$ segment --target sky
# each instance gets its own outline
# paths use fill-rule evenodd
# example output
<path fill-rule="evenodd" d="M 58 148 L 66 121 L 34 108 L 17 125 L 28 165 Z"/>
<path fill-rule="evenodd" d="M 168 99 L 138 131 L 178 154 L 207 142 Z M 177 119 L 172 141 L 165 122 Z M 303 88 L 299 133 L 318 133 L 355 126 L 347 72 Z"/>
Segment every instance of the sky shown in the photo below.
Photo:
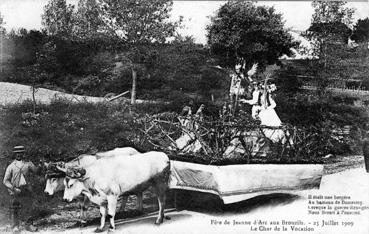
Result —
<path fill-rule="evenodd" d="M 198 43 L 206 44 L 206 26 L 210 21 L 209 16 L 215 15 L 216 10 L 227 1 L 174 1 L 172 12 L 172 19 L 178 19 L 180 15 L 184 17 L 184 28 L 179 31 L 183 35 L 192 35 Z M 27 29 L 41 29 L 41 15 L 43 11 L 43 7 L 47 4 L 47 0 L 0 0 L 0 12 L 3 16 L 6 23 L 5 27 L 7 31 L 23 27 Z M 261 5 L 274 6 L 277 11 L 283 14 L 286 27 L 299 31 L 305 30 L 309 27 L 311 20 L 311 16 L 313 12 L 310 1 L 260 1 L 256 4 Z M 369 17 L 369 1 L 365 2 L 349 2 L 346 6 L 356 8 L 356 12 L 354 16 L 355 20 Z M 68 3 L 75 4 L 78 0 L 67 0 Z"/>

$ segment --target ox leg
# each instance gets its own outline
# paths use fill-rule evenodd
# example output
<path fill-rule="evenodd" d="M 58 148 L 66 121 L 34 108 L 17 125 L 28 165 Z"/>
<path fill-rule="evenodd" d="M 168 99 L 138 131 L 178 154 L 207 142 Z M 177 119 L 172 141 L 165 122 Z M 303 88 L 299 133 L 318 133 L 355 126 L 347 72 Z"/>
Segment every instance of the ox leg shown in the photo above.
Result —
<path fill-rule="evenodd" d="M 155 224 L 159 224 L 163 223 L 164 215 L 165 206 L 166 194 L 165 196 L 166 189 L 166 185 L 162 183 L 160 183 L 156 185 L 155 191 L 157 195 L 159 207 L 158 217 L 156 221 L 155 220 Z"/>
<path fill-rule="evenodd" d="M 86 224 L 87 220 L 87 213 L 86 215 L 87 210 L 87 206 L 89 201 L 87 197 L 85 196 L 84 195 L 83 200 L 80 205 L 81 207 L 80 214 L 80 218 L 81 226 L 84 226 Z"/>
<path fill-rule="evenodd" d="M 143 210 L 143 194 L 144 193 L 141 192 L 137 193 L 137 203 L 138 209 L 141 213 Z"/>
<path fill-rule="evenodd" d="M 95 232 L 97 233 L 105 231 L 104 230 L 104 229 L 106 217 L 107 212 L 105 211 L 107 210 L 105 206 L 106 205 L 101 205 L 100 208 L 101 222 L 100 227 L 96 228 Z"/>
<path fill-rule="evenodd" d="M 110 225 L 109 230 L 115 230 L 115 226 L 114 219 L 116 211 L 118 196 L 114 195 L 109 195 L 107 196 L 108 206 L 108 216 L 110 221 Z"/>
<path fill-rule="evenodd" d="M 119 211 L 124 211 L 124 209 L 125 209 L 128 198 L 128 196 L 122 196 L 122 200 L 121 205 Z"/>
<path fill-rule="evenodd" d="M 165 206 L 165 193 L 166 192 L 162 193 L 158 196 L 159 210 L 159 212 L 158 217 L 156 221 L 156 224 L 160 224 L 163 223 L 164 214 Z"/>

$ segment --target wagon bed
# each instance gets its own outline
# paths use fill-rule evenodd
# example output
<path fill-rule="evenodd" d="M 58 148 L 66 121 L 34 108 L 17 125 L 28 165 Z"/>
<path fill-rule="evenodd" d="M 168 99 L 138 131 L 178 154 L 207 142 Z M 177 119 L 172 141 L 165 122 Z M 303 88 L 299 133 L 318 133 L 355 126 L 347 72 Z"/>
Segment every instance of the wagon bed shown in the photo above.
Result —
<path fill-rule="evenodd" d="M 323 171 L 323 165 L 317 164 L 246 164 L 219 166 L 207 165 L 171 160 L 171 173 L 169 185 L 171 189 L 185 190 L 215 194 L 226 204 L 234 203 L 242 201 L 259 195 L 263 195 L 273 193 L 289 193 L 296 191 L 311 189 L 319 189 Z"/>

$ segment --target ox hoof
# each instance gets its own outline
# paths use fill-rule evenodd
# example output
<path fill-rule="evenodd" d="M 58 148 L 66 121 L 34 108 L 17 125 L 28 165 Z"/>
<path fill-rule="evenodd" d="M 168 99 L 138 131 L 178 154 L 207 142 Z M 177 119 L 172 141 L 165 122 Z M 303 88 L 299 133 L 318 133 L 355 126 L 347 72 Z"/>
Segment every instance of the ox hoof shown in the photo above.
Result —
<path fill-rule="evenodd" d="M 171 217 L 167 216 L 163 217 L 167 220 L 171 220 Z"/>
<path fill-rule="evenodd" d="M 105 232 L 104 231 L 104 229 L 102 229 L 98 227 L 99 228 L 96 228 L 94 232 L 97 233 Z"/>
<path fill-rule="evenodd" d="M 85 220 L 80 220 L 79 222 L 79 226 L 82 227 L 86 227 L 87 225 L 87 221 Z"/>
<path fill-rule="evenodd" d="M 155 223 L 155 225 L 159 225 L 163 223 L 163 220 L 156 220 Z"/>
<path fill-rule="evenodd" d="M 115 228 L 109 228 L 108 233 L 114 233 L 115 232 Z"/>

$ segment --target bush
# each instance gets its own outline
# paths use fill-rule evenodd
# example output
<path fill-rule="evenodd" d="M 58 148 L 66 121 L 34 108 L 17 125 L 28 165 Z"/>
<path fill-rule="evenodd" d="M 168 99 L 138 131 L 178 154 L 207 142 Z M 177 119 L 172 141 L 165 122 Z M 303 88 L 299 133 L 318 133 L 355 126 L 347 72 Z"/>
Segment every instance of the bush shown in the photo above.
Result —
<path fill-rule="evenodd" d="M 275 82 L 279 90 L 285 94 L 291 95 L 295 94 L 301 90 L 302 82 L 300 78 L 299 78 L 297 74 L 295 74 L 294 69 L 292 66 L 286 66 L 288 67 L 284 68 L 277 74 Z"/>
<path fill-rule="evenodd" d="M 369 90 L 369 80 L 366 80 L 366 79 L 362 81 L 361 87 L 366 90 Z"/>
<path fill-rule="evenodd" d="M 35 115 L 32 111 L 32 102 L 26 102 L 19 104 L 6 107 L 4 115 L 2 117 L 2 130 L 5 148 L 9 153 L 14 145 L 22 144 L 26 146 L 28 151 L 28 155 L 34 160 L 45 158 L 51 160 L 57 160 L 71 158 L 83 153 L 92 153 L 98 151 L 105 151 L 116 147 L 133 146 L 140 149 L 138 132 L 134 122 L 134 115 L 130 113 L 128 106 L 123 104 L 109 105 L 102 103 L 95 104 L 89 103 L 73 103 L 62 100 L 57 100 L 48 105 L 39 105 Z"/>
<path fill-rule="evenodd" d="M 82 95 L 86 95 L 99 96 L 100 92 L 99 91 L 101 84 L 100 86 L 101 81 L 98 76 L 91 75 L 87 75 L 89 76 L 84 77 L 78 81 L 78 82 L 73 89 L 73 93 L 81 94 Z"/>
<path fill-rule="evenodd" d="M 89 103 L 87 102 L 75 103 L 61 99 L 53 101 L 50 105 L 38 105 L 35 113 L 33 113 L 33 102 L 26 102 L 19 104 L 5 106 L 1 111 L 0 127 L 2 134 L 1 143 L 5 154 L 9 155 L 14 145 L 22 144 L 26 146 L 28 155 L 32 160 L 36 160 L 43 158 L 54 161 L 72 158 L 84 153 L 91 153 L 108 150 L 118 147 L 124 147 L 131 146 L 136 148 L 140 151 L 146 151 L 152 149 L 151 145 L 146 144 L 139 130 L 140 127 L 136 120 L 148 114 L 153 114 L 165 112 L 181 111 L 183 107 L 177 102 L 167 104 L 163 103 L 159 104 L 139 104 L 132 106 L 122 103 Z M 196 103 L 196 108 L 201 103 Z"/>
<path fill-rule="evenodd" d="M 94 104 L 85 102 L 78 103 L 62 100 L 56 100 L 48 105 L 38 105 L 35 113 L 33 113 L 33 102 L 5 106 L 0 113 L 1 144 L 7 156 L 14 145 L 22 144 L 26 146 L 31 159 L 36 160 L 43 158 L 51 160 L 67 160 L 83 153 L 91 153 L 108 150 L 118 147 L 132 146 L 142 151 L 153 149 L 153 145 L 148 144 L 141 131 L 143 125 L 138 120 L 145 116 L 160 113 L 174 112 L 180 113 L 182 109 L 191 99 L 180 92 L 172 92 L 171 103 L 149 104 L 140 104 L 133 106 L 126 104 L 98 103 Z M 296 99 L 284 98 L 280 96 L 277 100 L 277 111 L 283 122 L 309 133 L 313 133 L 310 140 L 316 149 L 311 149 L 321 156 L 327 153 L 343 154 L 352 151 L 360 139 L 360 130 L 367 121 L 367 117 L 362 109 L 334 102 L 330 99 L 324 100 L 311 100 L 306 96 L 300 96 Z M 204 115 L 216 122 L 219 118 L 218 114 L 222 107 L 200 100 L 194 100 L 192 108 L 194 113 L 201 104 L 205 104 Z M 342 134 L 342 130 L 350 124 L 350 134 Z M 300 145 L 302 150 L 310 146 Z M 277 149 L 275 159 L 280 156 Z M 247 114 L 241 113 L 245 118 Z M 301 156 L 304 152 L 299 152 Z M 306 144 L 307 141 L 300 144 Z"/>
<path fill-rule="evenodd" d="M 353 99 L 332 97 L 328 96 L 324 98 L 319 98 L 313 95 L 307 94 L 297 94 L 292 97 L 286 97 L 284 93 L 278 93 L 275 99 L 277 104 L 277 112 L 280 116 L 282 122 L 288 123 L 297 126 L 309 126 L 317 124 L 321 124 L 329 121 L 340 127 L 347 125 L 353 125 L 359 128 L 362 128 L 364 123 L 368 120 L 366 114 L 365 109 L 350 105 Z"/>
<path fill-rule="evenodd" d="M 157 149 L 166 152 L 171 158 L 176 160 L 208 164 L 224 165 L 229 164 L 272 163 L 276 164 L 285 163 L 322 163 L 322 157 L 330 153 L 339 154 L 348 150 L 344 140 L 336 136 L 331 126 L 314 126 L 297 128 L 290 125 L 285 125 L 275 130 L 284 132 L 285 141 L 273 142 L 265 136 L 266 131 L 273 131 L 273 128 L 269 129 L 260 125 L 260 122 L 253 120 L 249 114 L 243 113 L 239 115 L 233 116 L 226 113 L 221 115 L 207 116 L 196 116 L 186 117 L 186 122 L 179 123 L 180 116 L 175 113 L 162 113 L 164 114 L 150 115 L 141 119 L 143 128 L 147 142 Z M 190 143 L 201 145 L 201 150 L 200 148 L 195 152 L 188 152 L 185 145 L 183 149 L 179 148 L 173 143 L 173 139 L 178 139 L 181 135 L 185 141 L 186 131 L 192 139 L 187 142 L 188 146 L 195 147 Z"/>
<path fill-rule="evenodd" d="M 297 94 L 292 97 L 286 97 L 283 93 L 279 93 L 276 98 L 277 106 L 276 110 L 280 117 L 282 122 L 290 124 L 301 128 L 312 127 L 319 129 L 327 129 L 332 136 L 330 143 L 331 153 L 340 154 L 344 154 L 353 152 L 357 152 L 357 147 L 360 141 L 360 129 L 365 129 L 365 123 L 368 122 L 368 117 L 364 108 L 352 106 L 353 99 L 342 97 L 332 97 L 318 98 L 315 96 L 307 94 Z M 339 132 L 348 125 L 351 129 L 349 134 L 345 134 L 339 141 L 335 139 L 336 137 L 332 131 Z"/>

